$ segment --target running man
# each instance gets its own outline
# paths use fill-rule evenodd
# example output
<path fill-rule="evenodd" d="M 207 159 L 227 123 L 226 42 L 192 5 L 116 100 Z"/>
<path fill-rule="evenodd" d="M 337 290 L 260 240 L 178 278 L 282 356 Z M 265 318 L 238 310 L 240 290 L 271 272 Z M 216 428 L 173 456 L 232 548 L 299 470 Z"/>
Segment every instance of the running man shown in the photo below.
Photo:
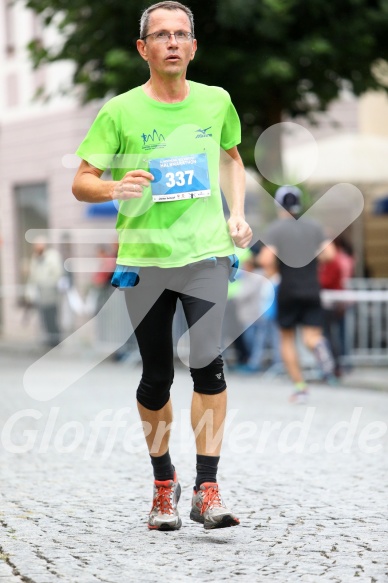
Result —
<path fill-rule="evenodd" d="M 333 257 L 334 247 L 326 238 L 319 224 L 302 216 L 302 191 L 293 185 L 285 185 L 276 190 L 275 199 L 279 206 L 279 218 L 270 225 L 266 233 L 266 245 L 262 249 L 257 260 L 264 269 L 272 269 L 277 266 L 279 270 L 281 278 L 277 296 L 277 318 L 280 330 L 282 357 L 287 370 L 294 384 L 294 391 L 289 400 L 303 403 L 308 397 L 308 388 L 299 361 L 296 340 L 296 329 L 300 325 L 302 333 L 302 340 L 306 347 L 313 352 L 318 362 L 324 379 L 330 383 L 334 382 L 334 363 L 328 343 L 323 334 L 323 311 L 320 299 L 320 287 L 318 277 L 318 261 L 329 261 Z M 311 253 L 318 256 L 311 261 Z M 283 257 L 284 261 L 278 260 L 277 256 Z"/>
<path fill-rule="evenodd" d="M 181 300 L 190 331 L 190 371 L 193 381 L 191 419 L 196 441 L 196 477 L 190 517 L 208 529 L 235 526 L 240 522 L 222 501 L 217 481 L 217 474 L 227 402 L 221 350 L 221 328 L 235 245 L 243 248 L 249 245 L 253 233 L 244 218 L 245 173 L 237 148 L 241 138 L 239 118 L 227 92 L 220 88 L 207 86 L 186 80 L 187 68 L 197 50 L 192 11 L 178 2 L 166 1 L 151 6 L 142 13 L 137 50 L 149 66 L 151 76 L 145 84 L 112 99 L 104 105 L 77 151 L 82 160 L 74 181 L 73 192 L 78 200 L 94 203 L 115 200 L 120 201 L 117 225 L 119 240 L 117 267 L 111 283 L 125 291 L 128 310 L 143 361 L 143 372 L 137 392 L 138 409 L 142 420 L 154 475 L 154 496 L 147 527 L 157 530 L 176 530 L 182 526 L 177 507 L 181 489 L 169 453 L 169 428 L 173 418 L 170 391 L 174 376 L 172 334 L 172 325 L 177 299 Z M 229 206 L 230 218 L 226 224 L 223 213 L 219 181 Z M 110 165 L 113 180 L 102 180 L 101 175 Z"/>

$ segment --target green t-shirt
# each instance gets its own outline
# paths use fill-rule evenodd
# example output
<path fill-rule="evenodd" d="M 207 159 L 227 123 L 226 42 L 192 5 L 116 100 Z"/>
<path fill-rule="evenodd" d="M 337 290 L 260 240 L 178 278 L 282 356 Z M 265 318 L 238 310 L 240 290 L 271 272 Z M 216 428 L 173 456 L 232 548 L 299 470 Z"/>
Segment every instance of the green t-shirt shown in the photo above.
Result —
<path fill-rule="evenodd" d="M 118 264 L 140 266 L 178 267 L 213 256 L 227 256 L 235 251 L 225 222 L 219 185 L 219 170 L 220 148 L 228 150 L 241 142 L 240 122 L 228 93 L 221 88 L 190 82 L 190 94 L 183 102 L 172 104 L 161 103 L 147 96 L 141 86 L 109 100 L 101 109 L 84 140 L 77 150 L 77 155 L 102 171 L 110 166 L 113 180 L 121 180 L 128 171 L 136 169 L 151 170 L 155 177 L 153 187 L 143 188 L 143 197 L 120 202 L 116 226 L 119 238 Z M 157 182 L 164 193 L 164 198 L 152 192 Z M 179 194 L 182 183 L 187 195 Z M 169 192 L 165 185 L 174 186 Z M 161 199 L 165 202 L 154 202 Z"/>

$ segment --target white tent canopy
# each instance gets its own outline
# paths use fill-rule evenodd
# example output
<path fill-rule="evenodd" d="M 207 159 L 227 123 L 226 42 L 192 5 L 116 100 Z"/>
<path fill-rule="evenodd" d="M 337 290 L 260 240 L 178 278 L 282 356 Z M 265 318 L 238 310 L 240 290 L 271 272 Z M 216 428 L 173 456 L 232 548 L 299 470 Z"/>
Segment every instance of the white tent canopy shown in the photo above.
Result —
<path fill-rule="evenodd" d="M 379 183 L 388 181 L 388 138 L 374 135 L 366 135 L 350 133 L 333 136 L 317 141 L 318 151 L 318 160 L 316 160 L 316 149 L 309 143 L 288 146 L 283 151 L 283 160 L 285 175 L 291 178 L 300 174 L 305 175 L 311 173 L 308 182 L 313 183 L 341 182 L 358 183 Z"/>

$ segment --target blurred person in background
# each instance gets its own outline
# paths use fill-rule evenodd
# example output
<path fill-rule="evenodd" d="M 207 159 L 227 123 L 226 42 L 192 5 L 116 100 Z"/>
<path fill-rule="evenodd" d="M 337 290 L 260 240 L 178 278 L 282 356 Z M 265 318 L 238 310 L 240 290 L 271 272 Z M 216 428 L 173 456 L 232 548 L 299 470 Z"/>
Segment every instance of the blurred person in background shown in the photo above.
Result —
<path fill-rule="evenodd" d="M 255 324 L 260 314 L 259 310 L 260 296 L 260 284 L 257 278 L 248 277 L 250 273 L 256 272 L 253 254 L 249 251 L 244 258 L 239 257 L 242 262 L 242 268 L 238 273 L 238 288 L 234 298 L 236 307 L 237 329 L 242 330 L 241 338 L 246 350 L 245 360 L 236 367 L 236 372 L 248 372 L 248 364 L 255 342 Z M 236 286 L 236 282 L 230 284 L 230 287 Z"/>
<path fill-rule="evenodd" d="M 258 249 L 252 249 L 256 252 L 250 255 L 243 264 L 240 280 L 241 286 L 236 297 L 238 318 L 241 327 L 246 328 L 242 336 L 248 351 L 248 357 L 246 363 L 238 367 L 236 371 L 249 374 L 262 371 L 267 367 L 275 366 L 281 369 L 282 362 L 280 352 L 280 342 L 279 331 L 275 317 L 276 311 L 276 302 L 274 296 L 274 292 L 279 280 L 279 274 L 275 268 L 267 271 L 258 267 L 256 260 Z M 262 277 L 253 278 L 243 274 L 252 272 Z"/>
<path fill-rule="evenodd" d="M 335 251 L 334 245 L 328 242 L 320 225 L 314 221 L 300 216 L 302 212 L 302 191 L 294 186 L 284 185 L 275 192 L 275 200 L 279 206 L 278 218 L 269 227 L 266 234 L 266 244 L 260 252 L 258 263 L 266 270 L 278 268 L 281 279 L 278 292 L 277 318 L 280 329 L 281 351 L 285 366 L 294 384 L 294 391 L 290 397 L 291 401 L 304 402 L 308 395 L 308 387 L 300 365 L 296 340 L 296 330 L 300 325 L 302 333 L 302 340 L 306 347 L 314 353 L 323 378 L 327 383 L 334 383 L 334 361 L 327 341 L 323 334 L 323 311 L 320 298 L 320 287 L 318 277 L 318 261 L 327 261 L 333 258 Z"/>
<path fill-rule="evenodd" d="M 264 365 L 265 370 L 270 371 L 275 374 L 283 372 L 283 366 L 280 347 L 280 333 L 277 321 L 277 298 L 280 281 L 280 275 L 276 266 L 268 266 L 261 273 L 265 279 L 263 279 L 259 297 L 261 315 L 255 324 L 255 339 L 250 357 L 247 364 L 248 369 L 253 370 L 262 370 Z M 257 265 L 257 256 L 254 263 Z"/>
<path fill-rule="evenodd" d="M 249 337 L 246 333 L 249 326 L 254 320 L 252 317 L 252 309 L 256 313 L 256 303 L 249 298 L 252 292 L 248 279 L 248 288 L 247 283 L 246 271 L 250 270 L 249 266 L 251 262 L 252 253 L 249 248 L 239 253 L 239 263 L 242 268 L 237 271 L 234 281 L 229 283 L 228 290 L 228 298 L 223 325 L 223 346 L 229 347 L 224 353 L 224 357 L 230 370 L 238 370 L 246 364 L 250 354 Z M 230 347 L 234 354 L 229 359 Z M 256 293 L 256 286 L 254 286 L 253 293 Z M 235 338 L 237 332 L 239 335 Z"/>
<path fill-rule="evenodd" d="M 117 249 L 117 244 L 116 247 L 111 249 L 102 246 L 98 248 L 97 254 L 99 265 L 99 267 L 97 271 L 93 273 L 92 280 L 93 289 L 97 292 L 96 305 L 96 312 L 98 313 L 107 300 L 113 292 L 113 289 L 111 283 L 111 279 L 116 267 Z"/>
<path fill-rule="evenodd" d="M 92 287 L 88 294 L 87 300 L 91 296 L 92 301 L 90 302 L 93 307 L 93 312 L 96 316 L 96 328 L 98 341 L 102 343 L 109 342 L 109 338 L 116 336 L 114 330 L 117 325 L 116 316 L 112 317 L 112 313 L 102 309 L 111 297 L 115 289 L 112 285 L 111 281 L 115 270 L 118 250 L 118 244 L 116 243 L 108 247 L 106 246 L 100 246 L 97 251 L 98 264 L 99 264 L 97 271 L 93 273 L 92 280 Z M 124 361 L 128 359 L 130 355 L 130 347 L 133 342 L 131 335 L 125 343 L 112 353 L 110 357 L 114 362 Z"/>
<path fill-rule="evenodd" d="M 341 290 L 346 289 L 348 280 L 353 276 L 354 270 L 354 261 L 353 252 L 351 247 L 343 236 L 339 236 L 333 242 L 335 249 L 335 255 L 330 261 L 322 262 L 319 267 L 319 279 L 322 289 L 333 290 Z M 335 375 L 339 378 L 343 373 L 343 358 L 346 354 L 345 323 L 345 315 L 347 304 L 339 301 L 333 302 L 324 303 L 324 333 L 330 345 L 335 364 Z"/>
<path fill-rule="evenodd" d="M 45 342 L 48 346 L 53 347 L 60 343 L 61 336 L 59 321 L 59 313 L 61 294 L 60 287 L 60 283 L 64 273 L 62 258 L 57 250 L 49 247 L 46 238 L 40 237 L 34 241 L 32 254 L 29 265 L 26 292 L 26 300 L 38 310 L 43 331 L 45 335 Z"/>

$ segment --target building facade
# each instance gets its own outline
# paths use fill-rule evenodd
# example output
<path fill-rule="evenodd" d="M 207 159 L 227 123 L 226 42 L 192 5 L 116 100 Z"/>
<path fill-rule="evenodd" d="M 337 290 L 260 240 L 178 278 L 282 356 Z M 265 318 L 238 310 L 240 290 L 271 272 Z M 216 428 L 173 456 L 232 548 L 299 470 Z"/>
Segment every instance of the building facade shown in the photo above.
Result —
<path fill-rule="evenodd" d="M 71 192 L 71 185 L 79 160 L 73 155 L 96 113 L 99 105 L 80 107 L 75 94 L 59 95 L 60 90 L 71 86 L 72 65 L 68 63 L 56 63 L 36 71 L 32 69 L 26 47 L 32 39 L 44 37 L 44 42 L 54 42 L 55 34 L 51 29 L 42 31 L 37 16 L 19 4 L 1 0 L 0 29 L 0 156 L 1 217 L 0 222 L 1 260 L 0 268 L 1 296 L 1 335 L 7 338 L 23 338 L 37 334 L 37 327 L 24 306 L 23 299 L 27 268 L 32 249 L 31 241 L 35 235 L 32 230 L 40 230 L 61 253 L 65 263 L 69 258 L 86 257 L 94 259 L 99 242 L 87 237 L 88 243 L 82 244 L 82 230 L 102 228 L 114 229 L 115 216 L 94 215 L 88 211 L 88 205 L 76 201 Z M 91 280 L 93 268 L 71 274 L 81 293 Z M 35 97 L 42 91 L 50 98 L 46 101 Z"/>
<path fill-rule="evenodd" d="M 34 338 L 38 328 L 31 324 L 22 300 L 27 266 L 31 252 L 32 230 L 42 230 L 59 250 L 77 288 L 82 293 L 91 282 L 94 270 L 99 269 L 96 260 L 99 246 L 114 244 L 114 215 L 90 212 L 89 205 L 77 202 L 71 194 L 71 185 L 79 160 L 73 155 L 101 104 L 80 107 L 75 91 L 65 92 L 71 87 L 72 63 L 56 63 L 33 71 L 26 47 L 32 39 L 40 39 L 48 44 L 58 42 L 55 30 L 42 28 L 38 17 L 18 3 L 0 0 L 0 187 L 1 191 L 0 238 L 1 249 L 0 266 L 0 311 L 1 335 L 6 338 Z M 387 97 L 371 95 L 357 101 L 350 93 L 344 93 L 343 98 L 334 103 L 327 114 L 320 116 L 318 126 L 312 126 L 301 120 L 296 120 L 309 129 L 320 143 L 344 134 L 358 135 L 375 134 L 388 137 L 388 112 Z M 376 180 L 362 190 L 371 193 L 368 209 L 373 208 L 373 200 L 388 191 L 388 181 L 376 175 Z M 326 178 L 310 183 L 311 187 L 316 189 L 332 182 L 329 171 Z M 285 144 L 285 152 L 304 146 L 294 137 Z M 49 96 L 48 100 L 36 99 L 38 93 Z M 105 229 L 103 238 L 100 229 Z"/>

